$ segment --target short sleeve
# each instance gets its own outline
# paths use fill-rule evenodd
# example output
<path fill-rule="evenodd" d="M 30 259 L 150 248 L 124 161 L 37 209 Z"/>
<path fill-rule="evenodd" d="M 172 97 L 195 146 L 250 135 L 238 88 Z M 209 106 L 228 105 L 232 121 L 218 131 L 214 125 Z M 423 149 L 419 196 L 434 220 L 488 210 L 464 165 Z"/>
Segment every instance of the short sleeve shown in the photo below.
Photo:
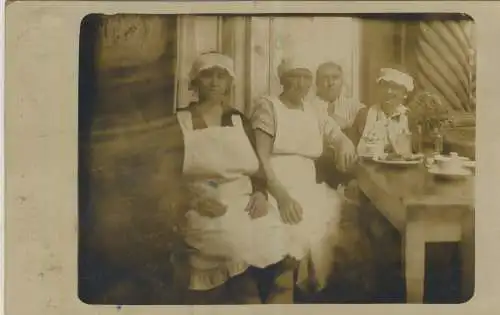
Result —
<path fill-rule="evenodd" d="M 314 111 L 315 110 L 319 123 L 320 128 L 323 135 L 324 140 L 329 147 L 334 148 L 336 141 L 342 135 L 342 131 L 339 124 L 335 120 L 335 119 L 328 115 L 327 111 L 324 107 L 313 106 Z"/>
<path fill-rule="evenodd" d="M 272 136 L 276 135 L 275 134 L 275 126 L 273 105 L 270 100 L 264 98 L 260 98 L 255 101 L 254 106 L 254 110 L 250 117 L 251 124 L 253 129 L 255 130 L 259 129 L 264 132 Z"/>

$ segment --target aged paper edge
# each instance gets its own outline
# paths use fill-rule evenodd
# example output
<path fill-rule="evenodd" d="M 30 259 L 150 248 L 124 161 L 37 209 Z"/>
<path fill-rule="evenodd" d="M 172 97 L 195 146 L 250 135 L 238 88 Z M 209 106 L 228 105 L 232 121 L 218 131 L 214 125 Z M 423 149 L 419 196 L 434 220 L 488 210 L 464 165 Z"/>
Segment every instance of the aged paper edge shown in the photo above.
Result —
<path fill-rule="evenodd" d="M 498 91 L 495 74 L 499 72 L 500 45 L 496 44 L 500 28 L 499 16 L 500 8 L 493 2 L 416 1 L 400 2 L 321 2 L 317 1 L 263 2 L 195 2 L 41 1 L 9 2 L 6 8 L 5 148 L 6 182 L 5 206 L 6 224 L 6 245 L 5 294 L 6 314 L 144 314 L 162 314 L 166 311 L 182 314 L 201 313 L 205 314 L 218 313 L 244 314 L 284 312 L 300 314 L 305 311 L 317 314 L 336 312 L 358 312 L 362 314 L 419 314 L 427 310 L 445 314 L 482 314 L 494 309 L 500 275 L 495 269 L 499 257 L 498 247 L 490 243 L 500 238 L 497 209 L 499 196 L 495 192 L 495 179 L 500 177 L 500 167 L 495 163 L 500 147 L 495 140 L 498 133 L 494 128 L 498 125 L 496 118 Z M 123 306 L 90 306 L 79 301 L 77 295 L 77 180 L 76 176 L 77 154 L 77 118 L 78 38 L 80 22 L 89 13 L 115 14 L 120 13 L 168 14 L 211 13 L 225 14 L 300 13 L 367 13 L 371 12 L 452 12 L 469 14 L 476 21 L 478 38 L 478 108 L 477 145 L 478 155 L 476 230 L 476 296 L 466 304 L 456 305 L 285 305 L 247 306 Z"/>

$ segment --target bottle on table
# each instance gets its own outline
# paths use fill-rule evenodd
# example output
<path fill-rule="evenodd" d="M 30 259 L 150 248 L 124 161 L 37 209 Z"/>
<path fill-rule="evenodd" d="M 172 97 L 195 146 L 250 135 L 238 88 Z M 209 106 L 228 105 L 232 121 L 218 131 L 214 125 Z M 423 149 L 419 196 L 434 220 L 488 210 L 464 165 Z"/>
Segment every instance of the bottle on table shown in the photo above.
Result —
<path fill-rule="evenodd" d="M 443 150 L 443 137 L 438 128 L 434 128 L 433 135 L 434 153 L 438 155 L 442 154 Z"/>
<path fill-rule="evenodd" d="M 423 134 L 422 125 L 419 124 L 417 127 L 417 130 L 415 142 L 415 148 L 414 146 L 416 153 L 420 154 L 423 153 L 424 153 L 423 142 Z"/>

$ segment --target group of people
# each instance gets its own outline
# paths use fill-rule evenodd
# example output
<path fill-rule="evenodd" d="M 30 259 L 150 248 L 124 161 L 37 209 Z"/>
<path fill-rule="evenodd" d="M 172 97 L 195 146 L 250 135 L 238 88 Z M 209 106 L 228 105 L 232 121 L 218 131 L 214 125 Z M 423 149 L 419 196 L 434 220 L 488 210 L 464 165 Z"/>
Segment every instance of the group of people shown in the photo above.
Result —
<path fill-rule="evenodd" d="M 344 199 L 336 185 L 354 180 L 350 172 L 357 164 L 358 156 L 364 156 L 365 135 L 378 133 L 380 140 L 388 143 L 387 134 L 407 129 L 404 100 L 413 89 L 413 80 L 407 73 L 391 68 L 382 69 L 378 81 L 384 96 L 378 104 L 368 107 L 352 99 L 342 96 L 343 75 L 342 68 L 333 62 L 325 62 L 315 70 L 295 57 L 284 58 L 277 70 L 282 88 L 281 94 L 260 97 L 255 101 L 251 115 L 245 115 L 229 102 L 229 96 L 235 77 L 233 59 L 217 52 L 199 55 L 190 72 L 191 87 L 197 94 L 198 100 L 175 114 L 182 132 L 184 144 L 182 182 L 188 202 L 184 212 L 185 218 L 181 231 L 188 252 L 189 286 L 187 297 L 189 304 L 223 304 L 229 301 L 234 304 L 294 304 L 294 289 L 318 291 L 324 288 L 332 270 Z M 315 82 L 318 95 L 313 102 L 306 102 L 305 98 Z"/>

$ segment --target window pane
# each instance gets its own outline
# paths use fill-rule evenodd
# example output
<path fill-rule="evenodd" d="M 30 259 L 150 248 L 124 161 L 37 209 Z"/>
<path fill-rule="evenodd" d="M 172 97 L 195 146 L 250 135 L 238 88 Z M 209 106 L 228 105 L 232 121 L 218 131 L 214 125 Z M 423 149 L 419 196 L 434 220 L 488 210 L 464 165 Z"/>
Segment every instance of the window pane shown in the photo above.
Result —
<path fill-rule="evenodd" d="M 344 69 L 345 77 L 345 91 L 346 96 L 357 95 L 358 83 L 358 57 L 357 50 L 359 49 L 358 20 L 352 18 L 336 17 L 292 17 L 252 17 L 252 29 L 253 57 L 252 61 L 253 77 L 252 84 L 259 84 L 251 90 L 254 96 L 264 93 L 280 94 L 281 88 L 276 70 L 282 59 L 287 56 L 296 56 L 305 60 L 313 73 L 321 62 L 332 61 L 338 63 Z M 314 85 L 309 96 L 315 95 Z M 268 68 L 269 73 L 265 73 Z M 266 84 L 265 88 L 261 84 Z"/>

